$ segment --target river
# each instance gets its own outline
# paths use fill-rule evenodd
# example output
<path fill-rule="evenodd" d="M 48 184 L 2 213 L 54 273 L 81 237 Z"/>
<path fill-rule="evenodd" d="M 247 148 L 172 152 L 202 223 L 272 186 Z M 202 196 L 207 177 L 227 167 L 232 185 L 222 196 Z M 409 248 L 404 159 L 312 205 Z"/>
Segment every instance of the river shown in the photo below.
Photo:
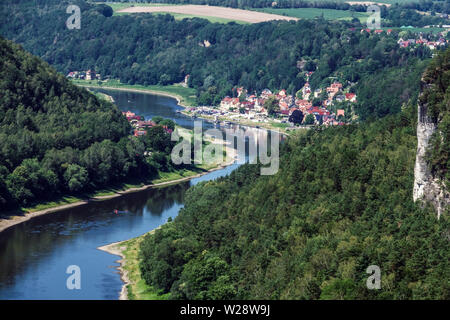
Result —
<path fill-rule="evenodd" d="M 237 163 L 223 169 L 211 172 L 205 175 L 186 182 L 162 188 L 149 189 L 145 191 L 129 194 L 108 201 L 94 202 L 78 207 L 38 217 L 12 227 L 0 233 L 0 299 L 118 299 L 121 288 L 123 284 L 116 269 L 118 257 L 99 250 L 97 247 L 139 236 L 165 223 L 169 217 L 174 218 L 182 207 L 186 190 L 192 185 L 226 175 L 238 167 Z M 145 116 L 146 120 L 156 115 L 172 119 L 179 125 L 188 128 L 193 128 L 193 119 L 177 112 L 182 109 L 173 98 L 133 92 L 99 90 L 112 96 L 121 110 L 129 110 Z M 65 272 L 70 265 L 79 266 L 81 271 L 81 290 L 68 290 L 66 284 L 69 275 Z M 204 128 L 212 128 L 213 124 L 204 122 Z M 121 214 L 114 214 L 115 209 L 128 212 Z M 260 130 L 247 128 L 246 130 Z"/>

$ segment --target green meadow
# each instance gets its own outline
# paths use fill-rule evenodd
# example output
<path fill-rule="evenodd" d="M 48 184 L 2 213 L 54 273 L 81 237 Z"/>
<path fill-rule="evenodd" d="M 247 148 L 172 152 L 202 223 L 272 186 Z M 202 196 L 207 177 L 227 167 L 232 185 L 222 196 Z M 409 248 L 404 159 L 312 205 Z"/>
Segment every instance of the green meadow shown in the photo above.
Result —
<path fill-rule="evenodd" d="M 357 18 L 360 20 L 365 20 L 370 14 L 363 12 L 356 12 L 348 10 L 320 9 L 322 8 L 288 8 L 284 9 L 268 8 L 264 8 L 260 9 L 254 9 L 261 12 L 281 15 L 294 17 L 304 19 L 312 19 L 323 15 L 324 19 L 331 20 L 350 20 L 353 18 Z"/>

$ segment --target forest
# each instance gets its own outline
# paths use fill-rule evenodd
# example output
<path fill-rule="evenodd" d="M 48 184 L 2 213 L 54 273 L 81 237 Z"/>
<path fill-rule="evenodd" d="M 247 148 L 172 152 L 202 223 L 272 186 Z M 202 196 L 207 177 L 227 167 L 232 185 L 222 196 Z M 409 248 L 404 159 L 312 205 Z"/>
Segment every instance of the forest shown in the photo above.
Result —
<path fill-rule="evenodd" d="M 172 16 L 143 14 L 111 16 L 103 14 L 96 5 L 79 0 L 69 2 L 78 4 L 82 11 L 82 30 L 68 30 L 65 26 L 67 1 L 46 0 L 44 5 L 38 6 L 27 0 L 3 7 L 1 15 L 8 19 L 8 24 L 0 25 L 0 33 L 5 37 L 23 45 L 26 50 L 41 57 L 61 72 L 66 74 L 71 71 L 92 69 L 106 77 L 118 79 L 123 83 L 148 85 L 155 84 L 164 85 L 182 82 L 189 73 L 189 86 L 197 89 L 197 100 L 200 105 L 217 105 L 224 96 L 233 96 L 233 87 L 242 86 L 253 92 L 268 88 L 274 91 L 285 89 L 291 94 L 301 88 L 305 82 L 304 71 L 315 71 L 310 80 L 313 89 L 327 85 L 333 80 L 355 83 L 359 81 L 369 85 L 358 85 L 354 89 L 360 98 L 355 109 L 362 119 L 381 116 L 399 111 L 399 106 L 418 94 L 417 82 L 424 66 L 421 61 L 431 57 L 431 51 L 425 46 L 412 50 L 398 46 L 396 32 L 389 36 L 385 34 L 378 35 L 358 32 L 363 27 L 359 21 L 327 21 L 320 19 L 285 22 L 275 21 L 249 25 L 212 23 L 200 18 L 176 20 Z M 395 88 L 398 93 L 395 101 L 386 100 L 382 106 L 376 97 L 366 94 L 372 81 L 376 81 L 384 88 Z M 393 77 L 400 69 L 405 70 L 403 79 Z M 305 67 L 298 67 L 303 60 Z M 210 46 L 204 45 L 206 39 Z"/>
<path fill-rule="evenodd" d="M 438 220 L 432 208 L 420 206 L 412 201 L 416 144 L 417 104 L 411 103 L 399 113 L 359 125 L 311 130 L 290 138 L 283 146 L 279 173 L 273 176 L 260 176 L 257 166 L 251 165 L 242 166 L 227 177 L 199 184 L 188 190 L 185 206 L 176 218 L 145 238 L 141 245 L 141 272 L 146 282 L 162 293 L 169 293 L 173 299 L 450 299 L 450 283 L 442 280 L 450 278 L 449 222 L 448 212 Z M 447 55 L 436 59 L 428 70 L 429 80 L 449 87 L 448 50 Z M 366 267 L 377 264 L 381 270 L 381 290 L 368 290 L 366 286 Z M 435 102 L 442 106 L 440 96 Z"/>
<path fill-rule="evenodd" d="M 170 123 L 163 119 L 155 119 L 162 124 L 149 128 L 144 138 L 130 137 L 131 128 L 127 120 L 115 105 L 99 98 L 84 89 L 77 87 L 42 60 L 24 51 L 20 46 L 0 37 L 0 54 L 2 58 L 0 65 L 0 154 L 0 212 L 52 199 L 68 194 L 80 194 L 135 178 L 144 181 L 156 176 L 160 171 L 172 171 L 179 167 L 175 167 L 169 159 L 174 144 L 162 125 Z M 145 151 L 151 152 L 152 156 L 144 156 Z"/>

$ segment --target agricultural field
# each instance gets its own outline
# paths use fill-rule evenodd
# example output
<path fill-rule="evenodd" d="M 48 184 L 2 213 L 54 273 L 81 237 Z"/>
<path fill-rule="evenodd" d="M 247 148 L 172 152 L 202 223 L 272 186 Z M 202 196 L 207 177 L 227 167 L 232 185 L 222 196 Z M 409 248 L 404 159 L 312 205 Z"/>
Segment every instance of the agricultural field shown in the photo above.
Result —
<path fill-rule="evenodd" d="M 119 14 L 128 13 L 166 13 L 173 14 L 175 17 L 180 19 L 189 17 L 199 17 L 208 19 L 213 22 L 220 22 L 224 23 L 232 21 L 247 23 L 256 23 L 273 20 L 297 20 L 297 18 L 263 12 L 246 10 L 212 6 L 198 5 L 150 6 L 138 5 L 140 6 L 128 7 L 114 11 Z"/>

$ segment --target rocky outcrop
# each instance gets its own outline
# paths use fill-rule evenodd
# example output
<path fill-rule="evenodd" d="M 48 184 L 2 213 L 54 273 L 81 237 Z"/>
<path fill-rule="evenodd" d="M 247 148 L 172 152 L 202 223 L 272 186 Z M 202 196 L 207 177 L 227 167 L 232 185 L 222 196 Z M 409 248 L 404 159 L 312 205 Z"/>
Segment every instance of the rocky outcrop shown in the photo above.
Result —
<path fill-rule="evenodd" d="M 442 182 L 435 178 L 433 176 L 427 163 L 425 156 L 429 141 L 434 132 L 436 131 L 437 125 L 427 114 L 427 106 L 419 103 L 418 106 L 418 114 L 417 135 L 418 143 L 414 173 L 414 180 L 413 197 L 414 201 L 420 200 L 431 203 L 437 212 L 438 218 L 443 213 L 450 202 L 450 194 L 444 187 Z"/>

